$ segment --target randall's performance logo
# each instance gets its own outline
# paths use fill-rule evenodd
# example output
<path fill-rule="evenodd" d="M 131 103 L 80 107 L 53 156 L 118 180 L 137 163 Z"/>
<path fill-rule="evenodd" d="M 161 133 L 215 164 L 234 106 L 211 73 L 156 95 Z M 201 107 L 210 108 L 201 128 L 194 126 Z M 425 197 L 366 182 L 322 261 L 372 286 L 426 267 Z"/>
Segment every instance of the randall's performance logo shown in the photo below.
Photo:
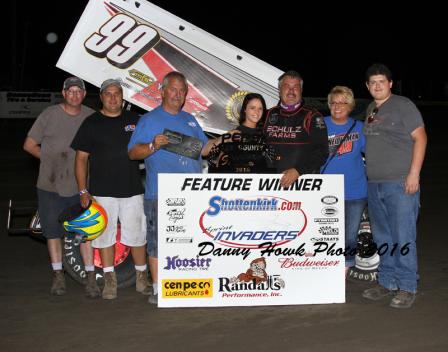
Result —
<path fill-rule="evenodd" d="M 209 206 L 201 215 L 199 219 L 199 225 L 203 233 L 211 242 L 206 242 L 211 245 L 216 244 L 234 248 L 241 248 L 260 249 L 259 245 L 268 241 L 278 246 L 296 240 L 306 228 L 307 218 L 300 202 L 272 196 L 262 196 L 251 198 L 234 198 L 230 199 L 219 196 L 212 196 L 209 201 Z M 250 223 L 246 220 L 250 218 Z"/>
<path fill-rule="evenodd" d="M 240 273 L 238 276 L 229 278 L 223 277 L 219 277 L 219 292 L 251 291 L 277 291 L 282 289 L 286 286 L 284 280 L 278 275 L 268 275 L 266 271 L 266 263 L 265 258 L 261 257 L 252 261 L 248 270 L 244 273 Z"/>

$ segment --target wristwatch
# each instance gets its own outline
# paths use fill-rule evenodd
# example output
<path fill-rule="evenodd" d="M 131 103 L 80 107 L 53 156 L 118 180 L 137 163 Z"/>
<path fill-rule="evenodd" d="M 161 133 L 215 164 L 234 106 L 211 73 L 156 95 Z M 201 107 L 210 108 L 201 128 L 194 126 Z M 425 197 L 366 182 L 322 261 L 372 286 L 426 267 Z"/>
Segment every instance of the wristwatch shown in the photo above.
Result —
<path fill-rule="evenodd" d="M 79 195 L 81 196 L 81 195 L 89 193 L 87 189 L 83 189 L 79 191 Z"/>

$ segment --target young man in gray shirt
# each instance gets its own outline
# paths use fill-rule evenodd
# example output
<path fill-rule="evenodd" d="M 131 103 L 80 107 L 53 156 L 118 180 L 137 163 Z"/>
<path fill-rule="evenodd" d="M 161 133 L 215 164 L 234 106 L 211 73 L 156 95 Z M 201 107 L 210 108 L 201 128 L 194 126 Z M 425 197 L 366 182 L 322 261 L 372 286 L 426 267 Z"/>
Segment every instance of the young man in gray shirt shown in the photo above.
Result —
<path fill-rule="evenodd" d="M 368 204 L 370 220 L 375 241 L 383 253 L 378 270 L 378 285 L 363 292 L 363 297 L 372 300 L 377 300 L 393 295 L 390 306 L 394 308 L 408 308 L 412 306 L 417 290 L 418 271 L 416 245 L 416 224 L 419 208 L 419 180 L 427 143 L 427 138 L 422 117 L 415 105 L 407 98 L 392 94 L 391 89 L 393 84 L 390 71 L 384 64 L 374 64 L 366 71 L 366 85 L 374 100 L 368 107 L 364 130 L 366 138 L 366 161 L 368 181 Z"/>

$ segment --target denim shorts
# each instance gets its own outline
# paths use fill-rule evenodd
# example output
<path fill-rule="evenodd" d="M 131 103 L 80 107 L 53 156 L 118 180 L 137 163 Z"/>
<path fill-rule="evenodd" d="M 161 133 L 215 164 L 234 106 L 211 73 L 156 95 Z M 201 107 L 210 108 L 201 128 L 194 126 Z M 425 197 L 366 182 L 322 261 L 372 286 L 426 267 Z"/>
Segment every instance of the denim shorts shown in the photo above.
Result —
<path fill-rule="evenodd" d="M 37 188 L 38 204 L 38 209 L 43 236 L 48 239 L 54 239 L 63 238 L 65 231 L 61 223 L 59 223 L 58 218 L 60 214 L 63 210 L 80 202 L 79 194 L 68 197 L 63 197 L 56 193 L 47 191 Z"/>
<path fill-rule="evenodd" d="M 146 232 L 147 240 L 147 252 L 149 257 L 158 258 L 158 203 L 157 199 L 144 199 L 144 211 L 146 216 L 147 234 Z"/>

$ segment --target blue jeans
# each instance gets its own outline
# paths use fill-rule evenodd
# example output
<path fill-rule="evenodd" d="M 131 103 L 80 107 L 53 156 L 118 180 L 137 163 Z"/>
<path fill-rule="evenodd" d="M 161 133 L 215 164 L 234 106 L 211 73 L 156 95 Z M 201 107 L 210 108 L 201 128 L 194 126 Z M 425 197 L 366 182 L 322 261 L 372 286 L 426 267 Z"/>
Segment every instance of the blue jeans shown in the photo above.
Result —
<path fill-rule="evenodd" d="M 368 199 L 364 199 L 350 200 L 345 200 L 345 249 L 346 247 L 345 266 L 347 267 L 351 267 L 355 265 L 355 258 L 357 243 L 357 238 L 362 215 L 366 205 Z"/>
<path fill-rule="evenodd" d="M 379 253 L 381 257 L 378 270 L 379 284 L 388 289 L 393 290 L 399 289 L 410 292 L 416 293 L 417 287 L 418 274 L 416 242 L 416 223 L 418 215 L 420 193 L 408 194 L 405 193 L 404 184 L 400 182 L 368 183 L 368 203 L 370 220 L 373 236 L 379 248 Z"/>
<path fill-rule="evenodd" d="M 144 212 L 146 216 L 147 232 L 147 252 L 149 257 L 158 258 L 158 203 L 157 199 L 144 199 Z"/>

